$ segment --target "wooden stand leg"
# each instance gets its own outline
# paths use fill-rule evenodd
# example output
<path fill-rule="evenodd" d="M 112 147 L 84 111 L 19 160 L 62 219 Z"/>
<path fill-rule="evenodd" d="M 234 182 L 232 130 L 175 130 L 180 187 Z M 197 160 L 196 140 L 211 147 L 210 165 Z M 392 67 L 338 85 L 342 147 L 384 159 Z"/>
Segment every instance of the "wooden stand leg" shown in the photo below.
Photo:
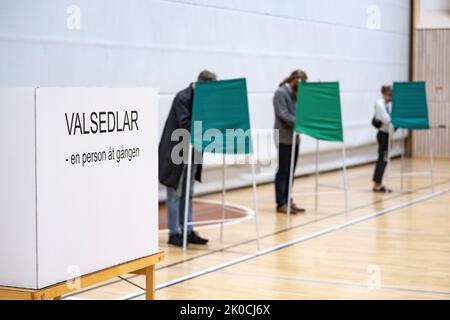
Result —
<path fill-rule="evenodd" d="M 146 268 L 146 300 L 154 300 L 155 298 L 155 265 L 153 265 Z"/>

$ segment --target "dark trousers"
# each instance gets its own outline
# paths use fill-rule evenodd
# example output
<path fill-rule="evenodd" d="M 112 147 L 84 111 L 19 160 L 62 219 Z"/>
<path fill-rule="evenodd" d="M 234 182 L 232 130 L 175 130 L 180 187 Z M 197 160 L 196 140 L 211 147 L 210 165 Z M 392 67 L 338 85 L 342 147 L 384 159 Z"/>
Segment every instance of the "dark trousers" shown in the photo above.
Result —
<path fill-rule="evenodd" d="M 378 159 L 376 163 L 375 169 L 373 177 L 373 182 L 381 184 L 382 182 L 384 173 L 387 165 L 388 155 L 389 134 L 381 131 L 378 131 L 377 137 L 378 145 Z"/>
<path fill-rule="evenodd" d="M 275 181 L 275 185 L 276 199 L 277 207 L 280 207 L 288 203 L 289 181 L 292 145 L 284 144 L 280 143 L 278 149 L 278 170 L 276 174 Z M 294 173 L 297 163 L 298 156 L 299 150 L 299 144 L 296 144 L 295 150 L 294 163 Z"/>

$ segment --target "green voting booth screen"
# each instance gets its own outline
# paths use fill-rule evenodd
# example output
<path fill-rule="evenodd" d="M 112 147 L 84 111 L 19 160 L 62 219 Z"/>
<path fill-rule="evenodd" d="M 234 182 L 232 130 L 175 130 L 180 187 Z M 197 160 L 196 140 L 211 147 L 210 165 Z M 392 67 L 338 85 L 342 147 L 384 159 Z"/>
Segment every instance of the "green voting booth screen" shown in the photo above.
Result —
<path fill-rule="evenodd" d="M 298 86 L 297 103 L 295 129 L 297 132 L 306 134 L 316 139 L 328 141 L 343 141 L 343 135 L 340 98 L 339 82 L 327 82 L 313 83 L 315 82 L 304 83 L 300 82 Z"/>
<path fill-rule="evenodd" d="M 425 82 L 395 82 L 393 88 L 393 95 L 391 121 L 393 126 L 397 128 L 412 129 L 429 129 L 429 123 L 426 93 Z"/>
<path fill-rule="evenodd" d="M 252 144 L 250 132 L 250 125 L 247 94 L 246 79 L 233 79 L 229 80 L 202 82 L 197 82 L 195 86 L 194 93 L 193 110 L 191 132 L 191 143 L 195 149 L 202 152 L 232 154 L 248 154 L 252 152 Z"/>

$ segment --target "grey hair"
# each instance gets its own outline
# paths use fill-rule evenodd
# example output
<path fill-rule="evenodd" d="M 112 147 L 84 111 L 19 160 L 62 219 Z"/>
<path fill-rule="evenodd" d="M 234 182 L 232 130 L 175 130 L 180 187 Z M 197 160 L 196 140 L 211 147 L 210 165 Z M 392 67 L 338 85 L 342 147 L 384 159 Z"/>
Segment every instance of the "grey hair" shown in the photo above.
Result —
<path fill-rule="evenodd" d="M 216 81 L 217 79 L 217 75 L 214 73 L 208 70 L 202 70 L 198 76 L 198 82 L 211 81 Z"/>

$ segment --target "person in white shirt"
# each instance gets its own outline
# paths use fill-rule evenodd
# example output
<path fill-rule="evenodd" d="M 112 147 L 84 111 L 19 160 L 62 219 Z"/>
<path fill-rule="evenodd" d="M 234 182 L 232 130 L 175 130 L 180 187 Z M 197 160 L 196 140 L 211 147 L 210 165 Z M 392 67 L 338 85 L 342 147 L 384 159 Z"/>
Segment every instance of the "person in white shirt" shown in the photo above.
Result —
<path fill-rule="evenodd" d="M 378 147 L 378 160 L 377 160 L 373 176 L 373 180 L 374 184 L 373 189 L 374 192 L 388 193 L 392 191 L 385 187 L 382 182 L 385 169 L 387 165 L 389 138 L 389 134 L 391 130 L 391 116 L 390 118 L 392 95 L 392 90 L 391 86 L 386 85 L 381 87 L 382 98 L 377 100 L 375 104 L 375 121 L 378 121 L 380 125 L 377 135 Z"/>

